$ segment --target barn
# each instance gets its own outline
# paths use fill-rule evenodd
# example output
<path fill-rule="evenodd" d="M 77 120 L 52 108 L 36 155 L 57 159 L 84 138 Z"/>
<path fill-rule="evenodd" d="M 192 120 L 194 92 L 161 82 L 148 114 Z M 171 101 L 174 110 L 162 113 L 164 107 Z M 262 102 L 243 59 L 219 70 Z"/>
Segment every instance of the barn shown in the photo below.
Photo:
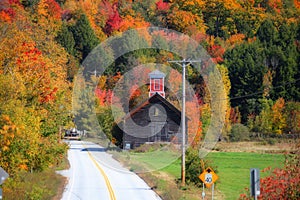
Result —
<path fill-rule="evenodd" d="M 154 142 L 168 143 L 181 144 L 182 135 L 180 126 L 181 122 L 181 112 L 173 105 L 165 99 L 164 84 L 164 79 L 165 75 L 161 72 L 156 70 L 149 74 L 150 80 L 150 85 L 149 98 L 135 108 L 129 112 L 123 120 L 122 124 L 123 136 L 123 149 L 133 149 L 143 144 L 148 143 L 156 143 Z"/>

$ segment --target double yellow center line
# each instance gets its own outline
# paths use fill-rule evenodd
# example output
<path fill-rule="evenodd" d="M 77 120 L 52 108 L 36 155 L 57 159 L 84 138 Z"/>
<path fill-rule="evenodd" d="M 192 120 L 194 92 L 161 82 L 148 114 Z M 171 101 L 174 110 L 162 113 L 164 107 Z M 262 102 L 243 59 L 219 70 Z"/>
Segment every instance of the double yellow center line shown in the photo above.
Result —
<path fill-rule="evenodd" d="M 97 168 L 100 172 L 104 179 L 109 193 L 110 199 L 111 200 L 116 200 L 115 194 L 113 190 L 109 180 L 107 176 L 104 171 L 95 159 L 89 151 L 87 150 L 89 156 L 92 161 L 93 161 Z M 82 145 L 87 149 L 84 144 Z"/>

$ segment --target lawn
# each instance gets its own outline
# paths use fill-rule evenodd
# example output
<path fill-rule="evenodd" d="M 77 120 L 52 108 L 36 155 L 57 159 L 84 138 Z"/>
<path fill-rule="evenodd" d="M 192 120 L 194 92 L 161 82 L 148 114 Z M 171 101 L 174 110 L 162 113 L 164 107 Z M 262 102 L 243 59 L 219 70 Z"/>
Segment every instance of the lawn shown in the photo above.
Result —
<path fill-rule="evenodd" d="M 234 200 L 238 198 L 240 194 L 245 192 L 244 188 L 249 187 L 250 177 L 250 168 L 258 168 L 261 170 L 265 168 L 270 166 L 271 168 L 282 167 L 283 165 L 284 155 L 280 154 L 265 154 L 251 153 L 229 152 L 219 152 L 215 153 L 210 153 L 206 158 L 212 160 L 214 165 L 217 166 L 217 172 L 219 179 L 216 183 L 216 187 L 224 194 L 227 200 L 234 199 Z M 266 172 L 262 173 L 261 171 L 260 176 L 264 177 L 270 174 Z"/>
<path fill-rule="evenodd" d="M 264 154 L 240 152 L 214 152 L 210 154 L 205 158 L 211 160 L 214 166 L 217 166 L 216 172 L 219 177 L 218 181 L 216 183 L 216 189 L 222 193 L 226 200 L 236 200 L 240 194 L 245 192 L 244 188 L 249 187 L 250 177 L 250 168 L 256 168 L 263 169 L 270 166 L 272 168 L 278 167 L 282 167 L 284 156 L 281 154 Z M 180 161 L 178 160 L 162 170 L 176 177 L 180 177 Z M 260 173 L 261 177 L 268 175 L 268 173 Z"/>
<path fill-rule="evenodd" d="M 175 161 L 180 157 L 180 154 L 170 151 L 152 151 L 154 152 L 136 153 L 130 153 L 129 160 L 127 160 L 128 164 L 130 165 L 132 170 L 136 172 L 140 172 L 155 171 L 160 170 L 168 166 Z"/>

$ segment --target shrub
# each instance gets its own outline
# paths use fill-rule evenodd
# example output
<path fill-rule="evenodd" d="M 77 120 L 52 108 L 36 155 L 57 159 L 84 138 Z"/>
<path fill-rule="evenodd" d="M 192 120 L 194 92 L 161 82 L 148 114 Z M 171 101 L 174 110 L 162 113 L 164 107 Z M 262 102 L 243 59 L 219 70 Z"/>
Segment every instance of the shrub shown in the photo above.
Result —
<path fill-rule="evenodd" d="M 260 182 L 260 191 L 261 195 L 257 197 L 260 199 L 300 199 L 300 149 L 299 151 L 300 143 L 298 149 L 295 154 L 291 154 L 287 155 L 285 161 L 283 169 L 274 169 L 271 174 L 271 175 L 261 179 Z M 251 199 L 249 196 L 249 191 L 247 191 L 247 194 L 241 194 L 239 199 Z M 271 170 L 268 168 L 262 172 Z"/>
<path fill-rule="evenodd" d="M 3 195 L 5 200 L 26 200 L 53 199 L 59 194 L 59 190 L 64 187 L 66 180 L 65 178 L 59 175 L 53 169 L 49 169 L 42 172 L 38 172 L 32 173 L 23 171 L 16 174 L 12 177 L 10 176 L 5 182 L 2 186 L 3 190 Z"/>
<path fill-rule="evenodd" d="M 189 148 L 188 148 L 186 152 L 186 163 L 185 161 L 186 167 L 186 182 L 189 184 L 193 184 L 196 186 L 201 187 L 202 185 L 202 183 L 198 176 L 209 166 L 211 166 L 211 161 L 209 160 L 201 160 L 199 156 L 198 151 L 197 149 Z M 202 166 L 202 162 L 203 164 L 205 166 Z"/>
<path fill-rule="evenodd" d="M 274 138 L 269 138 L 267 141 L 268 144 L 270 145 L 274 145 L 276 143 L 276 139 Z"/>
<path fill-rule="evenodd" d="M 234 124 L 232 127 L 230 135 L 229 134 L 230 141 L 234 142 L 239 141 L 245 141 L 250 139 L 250 133 L 248 127 L 245 126 L 241 124 Z"/>

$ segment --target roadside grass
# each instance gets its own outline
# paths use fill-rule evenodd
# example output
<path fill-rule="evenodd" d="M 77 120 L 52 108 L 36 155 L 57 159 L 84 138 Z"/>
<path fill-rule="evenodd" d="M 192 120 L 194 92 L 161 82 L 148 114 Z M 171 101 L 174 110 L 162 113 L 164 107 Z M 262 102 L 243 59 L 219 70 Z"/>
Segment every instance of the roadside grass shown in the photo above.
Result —
<path fill-rule="evenodd" d="M 212 164 L 218 168 L 216 168 L 219 179 L 216 183 L 215 187 L 217 199 L 225 199 L 234 200 L 238 199 L 239 195 L 246 192 L 245 188 L 249 187 L 250 177 L 250 168 L 258 168 L 261 170 L 268 167 L 275 168 L 279 168 L 283 166 L 284 156 L 283 154 L 267 154 L 243 152 L 211 152 L 205 159 L 212 161 Z M 152 180 L 152 186 L 155 185 L 160 192 L 162 196 L 168 199 L 199 199 L 203 188 L 196 188 L 191 185 L 187 186 L 186 191 L 177 189 L 179 188 L 179 184 L 175 183 L 180 179 L 180 167 L 181 162 L 180 159 L 176 159 L 173 163 L 151 174 L 159 180 Z M 151 166 L 156 166 L 155 162 L 165 161 L 168 154 L 167 151 L 164 156 L 158 157 L 138 157 L 138 163 L 151 163 Z M 148 175 L 142 175 L 146 182 L 149 182 L 149 172 Z M 261 173 L 261 177 L 269 176 L 269 172 Z M 207 196 L 210 196 L 210 190 L 206 189 Z M 195 174 L 195 176 L 199 176 L 199 174 Z M 162 181 L 162 179 L 166 179 L 166 181 Z M 167 173 L 167 176 L 162 175 Z M 171 192 L 173 194 L 167 194 Z"/>
<path fill-rule="evenodd" d="M 130 158 L 133 164 L 134 163 L 138 163 L 139 165 L 135 167 L 137 168 L 133 168 L 130 170 L 137 172 L 141 171 L 143 172 L 160 170 L 166 167 L 171 163 L 175 162 L 178 158 L 178 154 L 171 151 L 153 151 L 155 152 L 135 153 L 130 153 Z M 143 167 L 140 166 L 142 166 L 141 164 L 143 163 Z"/>
<path fill-rule="evenodd" d="M 64 189 L 66 182 L 66 178 L 56 173 L 56 170 L 68 168 L 68 162 L 66 157 L 63 161 L 59 166 L 48 169 L 42 172 L 36 172 L 32 173 L 28 172 L 20 172 L 16 174 L 13 178 L 11 177 L 6 180 L 2 186 L 3 192 L 3 199 L 8 200 L 41 200 L 39 199 L 48 200 L 59 200 Z"/>
<path fill-rule="evenodd" d="M 294 147 L 293 142 L 287 141 L 289 142 L 281 142 L 274 145 L 267 145 L 254 142 L 219 143 L 216 147 L 219 151 L 210 152 L 205 159 L 211 161 L 212 165 L 216 167 L 216 172 L 219 178 L 215 186 L 215 199 L 238 199 L 240 194 L 246 193 L 245 188 L 248 188 L 250 183 L 250 168 L 258 168 L 261 170 L 270 167 L 271 169 L 283 167 L 284 154 L 292 151 Z M 124 151 L 120 153 L 116 151 L 109 151 L 114 157 L 145 180 L 148 184 L 151 187 L 164 199 L 184 200 L 185 199 L 191 200 L 196 199 L 201 199 L 202 188 L 197 188 L 193 185 L 189 185 L 183 189 L 180 186 L 180 179 L 181 167 L 180 154 L 172 151 L 156 151 L 137 153 Z M 260 176 L 263 177 L 270 175 L 270 171 L 261 172 Z M 209 189 L 205 189 L 206 194 L 206 198 L 210 198 L 211 193 Z M 195 174 L 195 176 L 199 176 L 199 174 Z"/>

